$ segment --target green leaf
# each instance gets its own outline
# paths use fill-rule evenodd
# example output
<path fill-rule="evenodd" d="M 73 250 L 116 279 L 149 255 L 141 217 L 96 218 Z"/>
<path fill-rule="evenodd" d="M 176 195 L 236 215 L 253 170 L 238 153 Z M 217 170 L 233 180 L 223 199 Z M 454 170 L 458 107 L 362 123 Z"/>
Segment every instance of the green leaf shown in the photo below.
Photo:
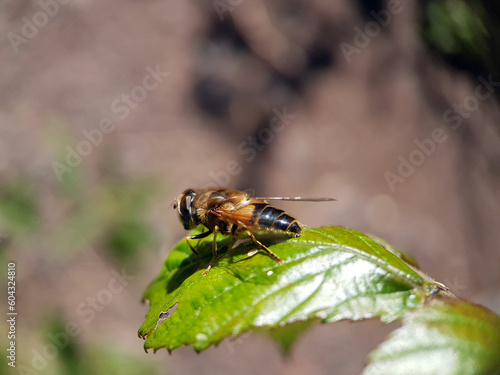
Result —
<path fill-rule="evenodd" d="M 378 347 L 369 357 L 370 363 L 366 368 L 363 375 L 389 375 L 393 374 L 432 375 L 489 375 L 500 374 L 500 318 L 489 310 L 481 306 L 475 305 L 456 299 L 433 299 L 429 304 L 416 309 L 406 315 L 403 326 L 392 333 L 387 340 Z"/>
<path fill-rule="evenodd" d="M 201 275 L 211 258 L 213 235 L 199 242 L 197 249 L 200 254 L 200 268 L 195 272 L 196 259 L 184 240 L 175 247 L 165 262 L 159 275 L 150 285 L 143 296 L 151 305 L 149 313 L 139 331 L 140 336 L 146 338 L 145 347 L 157 349 L 164 347 L 170 351 L 182 345 L 192 345 L 198 352 L 230 336 L 235 336 L 249 329 L 260 327 L 273 328 L 294 322 L 315 319 L 330 322 L 346 319 L 356 320 L 375 317 L 379 317 L 384 321 L 391 321 L 417 306 L 429 295 L 428 280 L 393 253 L 360 232 L 339 227 L 325 227 L 316 229 L 305 229 L 300 237 L 292 238 L 274 235 L 259 238 L 283 260 L 285 264 L 279 265 L 262 251 L 250 257 L 249 253 L 256 246 L 247 240 L 223 256 L 219 256 L 212 269 L 205 277 Z M 230 238 L 218 242 L 219 253 L 226 252 L 232 244 Z"/>
<path fill-rule="evenodd" d="M 409 265 L 413 267 L 418 269 L 419 267 L 418 263 L 415 258 L 411 255 L 396 248 L 391 245 L 384 240 L 376 236 L 372 235 L 367 235 L 377 243 L 400 258 L 404 261 Z"/>

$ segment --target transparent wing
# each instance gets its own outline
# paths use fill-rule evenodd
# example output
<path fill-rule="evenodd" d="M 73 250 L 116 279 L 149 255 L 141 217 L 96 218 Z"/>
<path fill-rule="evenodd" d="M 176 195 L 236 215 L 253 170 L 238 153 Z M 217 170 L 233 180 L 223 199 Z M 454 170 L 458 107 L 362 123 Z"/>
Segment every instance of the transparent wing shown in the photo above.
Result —
<path fill-rule="evenodd" d="M 272 200 L 293 201 L 297 201 L 316 202 L 335 201 L 337 200 L 333 198 L 323 197 L 272 197 L 257 197 L 253 199 L 266 200 Z"/>

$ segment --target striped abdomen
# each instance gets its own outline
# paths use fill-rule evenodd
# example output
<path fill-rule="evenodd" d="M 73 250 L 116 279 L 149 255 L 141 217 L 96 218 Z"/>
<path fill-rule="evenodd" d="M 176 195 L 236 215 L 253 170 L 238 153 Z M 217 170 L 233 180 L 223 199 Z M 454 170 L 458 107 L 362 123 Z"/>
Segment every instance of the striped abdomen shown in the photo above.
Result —
<path fill-rule="evenodd" d="M 298 221 L 284 211 L 271 206 L 266 203 L 258 203 L 254 204 L 255 208 L 252 214 L 252 218 L 249 223 L 253 226 L 260 227 L 260 229 L 266 229 L 282 231 L 300 234 L 302 230 L 298 223 Z"/>

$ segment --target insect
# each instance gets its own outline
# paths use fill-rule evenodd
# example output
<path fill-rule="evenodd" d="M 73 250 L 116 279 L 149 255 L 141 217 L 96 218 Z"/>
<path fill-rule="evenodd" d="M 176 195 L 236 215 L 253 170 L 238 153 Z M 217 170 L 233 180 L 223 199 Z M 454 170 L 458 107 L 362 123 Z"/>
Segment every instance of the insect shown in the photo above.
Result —
<path fill-rule="evenodd" d="M 266 200 L 310 201 L 315 202 L 336 200 L 331 198 L 274 197 L 253 198 L 248 193 L 227 188 L 209 189 L 187 189 L 180 195 L 172 207 L 178 211 L 180 220 L 186 230 L 193 229 L 201 224 L 209 230 L 196 235 L 186 237 L 186 242 L 199 261 L 199 255 L 196 249 L 190 244 L 189 240 L 202 239 L 214 232 L 214 237 L 212 247 L 213 257 L 206 270 L 202 275 L 206 275 L 210 270 L 217 255 L 217 245 L 216 240 L 217 234 L 230 235 L 235 238 L 244 233 L 260 248 L 279 264 L 284 263 L 281 259 L 263 244 L 254 236 L 253 232 L 278 232 L 287 233 L 297 236 L 301 233 L 302 227 L 296 219 L 282 210 L 271 206 Z"/>

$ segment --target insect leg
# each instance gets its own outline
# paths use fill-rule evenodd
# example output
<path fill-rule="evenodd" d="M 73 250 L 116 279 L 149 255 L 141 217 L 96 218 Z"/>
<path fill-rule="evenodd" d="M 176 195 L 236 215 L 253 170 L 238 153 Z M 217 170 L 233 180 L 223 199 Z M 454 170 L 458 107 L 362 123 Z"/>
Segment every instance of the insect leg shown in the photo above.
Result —
<path fill-rule="evenodd" d="M 212 267 L 212 265 L 217 255 L 217 246 L 216 239 L 219 228 L 218 226 L 215 226 L 213 231 L 214 235 L 212 250 L 213 252 L 213 257 L 209 264 L 207 268 L 202 274 L 202 276 L 205 276 L 209 272 Z"/>
<path fill-rule="evenodd" d="M 202 232 L 199 234 L 203 237 L 197 237 L 198 239 L 198 243 L 197 241 L 196 247 L 198 247 L 199 243 L 200 243 L 202 238 L 204 238 L 213 232 L 209 231 L 208 234 L 204 235 L 205 229 L 205 227 L 202 227 Z"/>
<path fill-rule="evenodd" d="M 264 245 L 259 241 L 255 238 L 255 237 L 249 230 L 245 230 L 246 234 L 251 238 L 253 242 L 257 244 L 261 249 L 267 252 L 270 257 L 276 261 L 280 265 L 284 263 L 280 258 Z"/>
<path fill-rule="evenodd" d="M 204 238 L 208 236 L 213 232 L 211 231 L 207 231 L 209 232 L 203 232 L 199 234 L 191 236 L 186 237 L 189 239 L 200 239 Z"/>
<path fill-rule="evenodd" d="M 188 239 L 191 237 L 187 237 L 185 238 L 188 245 L 191 250 L 196 256 L 196 267 L 194 268 L 197 268 L 199 264 L 199 254 L 195 248 L 190 244 Z"/>
<path fill-rule="evenodd" d="M 195 255 L 196 253 L 196 268 L 198 267 L 199 263 L 199 254 L 195 248 L 189 243 L 189 239 L 201 239 L 206 237 L 212 233 L 213 232 L 209 231 L 207 232 L 203 232 L 200 234 L 195 235 L 186 237 L 186 241 L 191 250 Z M 199 243 L 198 241 L 198 243 L 197 246 Z"/>

